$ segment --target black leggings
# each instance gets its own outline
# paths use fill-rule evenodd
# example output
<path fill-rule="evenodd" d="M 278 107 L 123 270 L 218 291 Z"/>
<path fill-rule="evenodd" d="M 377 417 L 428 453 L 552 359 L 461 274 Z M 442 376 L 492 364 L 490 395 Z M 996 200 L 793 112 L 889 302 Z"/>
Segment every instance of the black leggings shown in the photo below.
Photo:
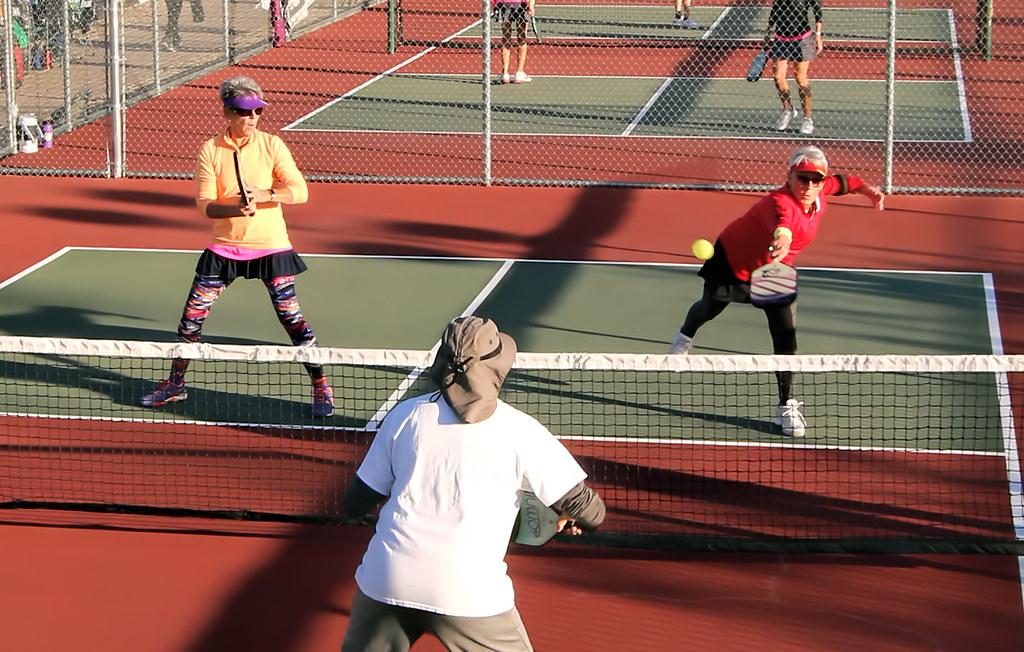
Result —
<path fill-rule="evenodd" d="M 763 308 L 766 316 L 773 345 L 773 352 L 778 355 L 792 355 L 797 352 L 796 329 L 796 301 L 787 305 Z M 680 331 L 688 337 L 693 338 L 699 328 L 722 313 L 731 302 L 715 298 L 712 288 L 705 284 L 702 297 L 690 307 Z M 790 399 L 794 383 L 793 372 L 780 371 L 776 373 L 780 406 Z"/>

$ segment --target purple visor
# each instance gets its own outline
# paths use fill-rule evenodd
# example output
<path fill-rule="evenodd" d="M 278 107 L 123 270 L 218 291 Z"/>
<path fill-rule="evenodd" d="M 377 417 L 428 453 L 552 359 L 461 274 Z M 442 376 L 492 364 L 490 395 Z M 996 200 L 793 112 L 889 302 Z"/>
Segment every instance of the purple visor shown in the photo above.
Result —
<path fill-rule="evenodd" d="M 266 102 L 257 95 L 239 95 L 225 101 L 225 106 L 232 108 L 243 109 L 254 109 L 268 106 L 268 103 Z"/>

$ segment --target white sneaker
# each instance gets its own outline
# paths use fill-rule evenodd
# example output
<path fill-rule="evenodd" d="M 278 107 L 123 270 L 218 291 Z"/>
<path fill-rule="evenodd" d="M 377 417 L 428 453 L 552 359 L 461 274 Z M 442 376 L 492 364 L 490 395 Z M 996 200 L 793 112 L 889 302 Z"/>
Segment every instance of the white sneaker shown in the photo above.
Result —
<path fill-rule="evenodd" d="M 683 355 L 687 354 L 692 345 L 693 338 L 686 336 L 682 332 L 677 332 L 673 341 L 668 351 L 669 354 L 676 354 Z"/>
<path fill-rule="evenodd" d="M 523 71 L 518 71 L 515 75 L 513 82 L 517 84 L 530 82 L 533 79 Z"/>
<path fill-rule="evenodd" d="M 701 29 L 702 25 L 691 18 L 684 18 L 680 17 L 676 18 L 672 21 L 672 25 L 684 27 L 690 29 Z"/>
<path fill-rule="evenodd" d="M 793 399 L 788 399 L 785 405 L 780 405 L 776 407 L 775 417 L 771 421 L 776 425 L 781 426 L 782 430 L 785 435 L 796 437 L 802 437 L 805 435 L 806 421 L 801 411 L 804 403 Z"/>
<path fill-rule="evenodd" d="M 797 111 L 795 107 L 791 107 L 790 109 L 784 110 L 776 124 L 776 129 L 779 131 L 784 131 L 789 127 L 791 120 L 797 116 Z"/>
<path fill-rule="evenodd" d="M 511 82 L 511 78 L 509 74 L 504 72 L 501 76 L 501 84 L 508 84 Z"/>
<path fill-rule="evenodd" d="M 800 133 L 804 135 L 810 135 L 814 132 L 814 127 L 812 118 L 808 117 L 804 117 L 801 124 L 800 129 Z"/>

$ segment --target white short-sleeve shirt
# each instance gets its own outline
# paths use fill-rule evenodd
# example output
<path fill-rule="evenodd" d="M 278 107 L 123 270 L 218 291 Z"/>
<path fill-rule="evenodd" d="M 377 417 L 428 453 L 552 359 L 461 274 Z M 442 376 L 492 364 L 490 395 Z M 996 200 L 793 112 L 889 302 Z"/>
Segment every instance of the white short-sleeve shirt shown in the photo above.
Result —
<path fill-rule="evenodd" d="M 514 607 L 514 592 L 504 559 L 517 514 L 520 490 L 533 491 L 545 505 L 550 505 L 587 477 L 585 472 L 549 430 L 532 417 L 499 400 L 494 415 L 476 424 L 464 424 L 437 393 L 404 400 L 387 415 L 356 475 L 373 490 L 389 497 L 382 507 L 374 535 L 356 573 L 356 582 L 365 595 L 380 602 L 461 617 L 482 617 L 500 614 Z"/>

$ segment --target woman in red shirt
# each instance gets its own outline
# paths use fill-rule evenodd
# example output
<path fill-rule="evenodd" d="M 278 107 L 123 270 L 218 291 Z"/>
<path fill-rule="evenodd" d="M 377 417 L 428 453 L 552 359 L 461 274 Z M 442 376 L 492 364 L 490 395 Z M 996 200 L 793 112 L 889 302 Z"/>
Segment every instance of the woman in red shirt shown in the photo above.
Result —
<path fill-rule="evenodd" d="M 772 191 L 724 229 L 715 244 L 714 255 L 706 261 L 699 273 L 705 282 L 702 297 L 690 307 L 669 351 L 673 354 L 687 354 L 698 328 L 719 315 L 732 302 L 750 303 L 750 274 L 760 266 L 776 261 L 791 265 L 799 253 L 813 242 L 826 208 L 826 196 L 856 193 L 869 198 L 878 210 L 884 209 L 884 195 L 879 189 L 852 175 L 829 174 L 827 158 L 818 147 L 804 146 L 795 150 L 789 160 L 789 170 L 786 184 Z M 791 355 L 797 352 L 796 329 L 796 301 L 787 305 L 764 307 L 775 355 Z M 804 404 L 792 398 L 793 373 L 781 371 L 777 374 L 779 401 L 773 421 L 786 435 L 804 436 L 805 421 L 800 409 Z"/>

